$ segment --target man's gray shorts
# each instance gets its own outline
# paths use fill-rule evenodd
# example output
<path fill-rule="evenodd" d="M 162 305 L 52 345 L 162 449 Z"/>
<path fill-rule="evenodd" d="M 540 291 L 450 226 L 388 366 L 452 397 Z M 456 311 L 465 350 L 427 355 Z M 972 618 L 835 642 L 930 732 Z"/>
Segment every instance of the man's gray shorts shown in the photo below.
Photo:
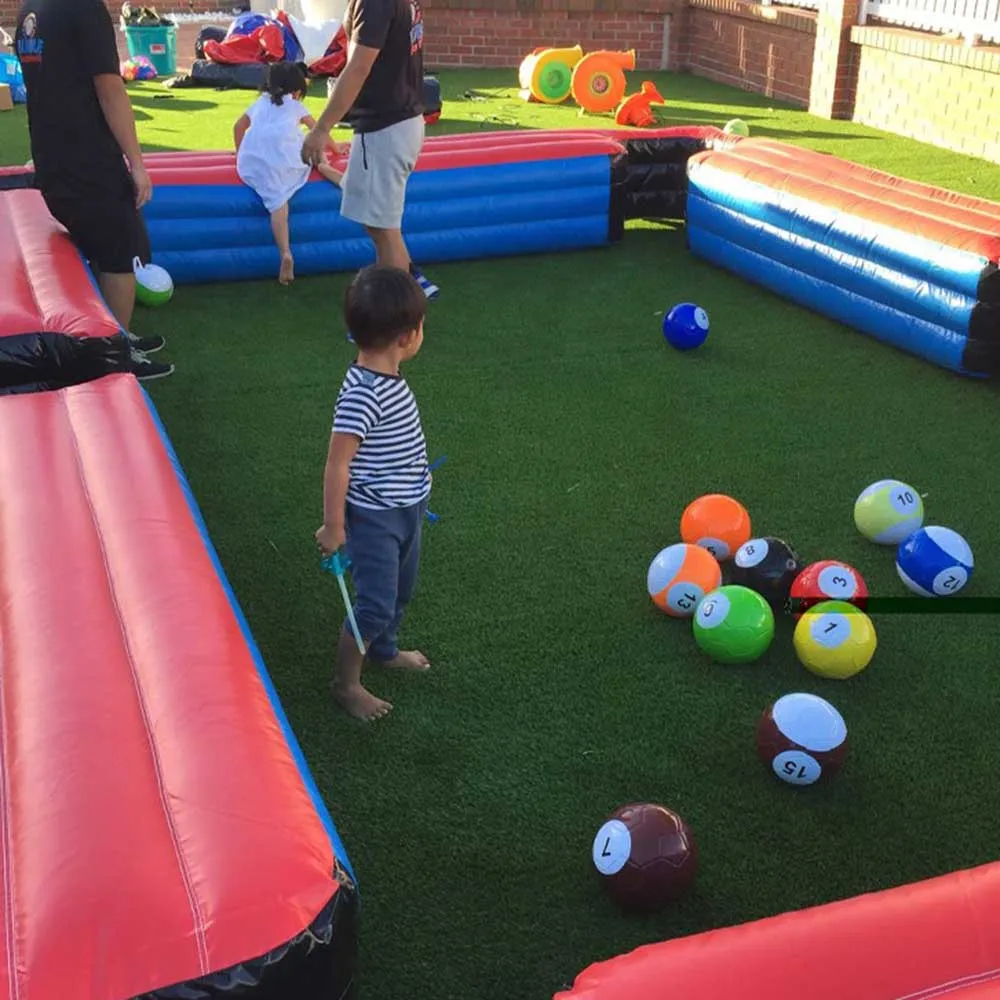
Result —
<path fill-rule="evenodd" d="M 425 123 L 422 114 L 379 130 L 357 134 L 353 137 L 346 171 L 342 182 L 341 215 L 371 229 L 401 230 L 407 183 L 423 144 L 425 132 Z"/>

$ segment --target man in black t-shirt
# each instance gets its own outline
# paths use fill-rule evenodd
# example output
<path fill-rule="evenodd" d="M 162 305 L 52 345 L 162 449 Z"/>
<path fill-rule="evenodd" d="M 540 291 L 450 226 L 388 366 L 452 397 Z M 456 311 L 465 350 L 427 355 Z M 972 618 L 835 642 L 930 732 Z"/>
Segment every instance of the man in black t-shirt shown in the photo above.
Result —
<path fill-rule="evenodd" d="M 15 45 L 27 89 L 27 108 L 35 181 L 52 215 L 62 224 L 97 275 L 103 298 L 132 343 L 135 374 L 147 378 L 170 374 L 174 367 L 153 363 L 143 354 L 163 346 L 162 338 L 137 338 L 129 332 L 135 298 L 134 259 L 149 263 L 151 248 L 140 211 L 153 192 L 140 152 L 132 110 L 120 71 L 114 26 L 102 0 L 25 0 L 18 15 Z"/>
<path fill-rule="evenodd" d="M 406 186 L 424 142 L 423 63 L 423 15 L 419 0 L 349 0 L 343 22 L 349 45 L 348 62 L 333 88 L 329 102 L 303 145 L 303 160 L 316 164 L 323 157 L 332 127 L 349 115 L 355 135 L 342 185 L 341 215 L 364 226 L 375 244 L 376 263 L 410 270 L 430 297 L 438 291 L 414 268 L 401 232 Z"/>

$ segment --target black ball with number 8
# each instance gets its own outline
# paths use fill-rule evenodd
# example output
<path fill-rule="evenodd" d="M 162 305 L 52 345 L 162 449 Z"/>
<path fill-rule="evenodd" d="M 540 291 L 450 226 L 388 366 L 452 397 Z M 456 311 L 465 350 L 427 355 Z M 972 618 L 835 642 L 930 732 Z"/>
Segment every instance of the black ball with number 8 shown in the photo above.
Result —
<path fill-rule="evenodd" d="M 734 556 L 730 582 L 750 588 L 765 598 L 776 613 L 784 610 L 787 604 L 792 584 L 801 569 L 801 564 L 794 550 L 784 541 L 779 538 L 768 536 L 751 539 L 739 548 Z"/>

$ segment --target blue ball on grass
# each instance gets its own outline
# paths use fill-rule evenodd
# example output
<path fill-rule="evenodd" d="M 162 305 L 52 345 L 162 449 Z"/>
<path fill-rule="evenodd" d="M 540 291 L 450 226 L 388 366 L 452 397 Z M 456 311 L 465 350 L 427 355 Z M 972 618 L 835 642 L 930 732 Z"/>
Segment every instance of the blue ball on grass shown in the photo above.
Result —
<path fill-rule="evenodd" d="M 912 592 L 925 597 L 942 597 L 954 595 L 963 589 L 972 575 L 974 563 L 972 550 L 964 538 L 956 532 L 948 528 L 932 525 L 920 529 L 909 536 L 898 548 L 896 563 L 897 572 L 901 580 Z"/>
<path fill-rule="evenodd" d="M 709 333 L 709 319 L 705 310 L 693 303 L 682 303 L 673 307 L 664 318 L 662 328 L 664 337 L 671 346 L 680 351 L 689 351 L 695 349 L 703 344 Z"/>

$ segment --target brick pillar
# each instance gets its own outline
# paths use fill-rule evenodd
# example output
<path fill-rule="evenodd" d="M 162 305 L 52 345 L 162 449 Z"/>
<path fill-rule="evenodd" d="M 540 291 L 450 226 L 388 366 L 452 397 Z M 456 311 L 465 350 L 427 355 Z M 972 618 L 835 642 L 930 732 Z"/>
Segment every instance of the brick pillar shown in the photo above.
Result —
<path fill-rule="evenodd" d="M 852 27 L 857 24 L 862 0 L 820 0 L 810 90 L 809 112 L 828 119 L 851 118 L 853 113 L 857 76 L 857 63 L 850 35 Z"/>

